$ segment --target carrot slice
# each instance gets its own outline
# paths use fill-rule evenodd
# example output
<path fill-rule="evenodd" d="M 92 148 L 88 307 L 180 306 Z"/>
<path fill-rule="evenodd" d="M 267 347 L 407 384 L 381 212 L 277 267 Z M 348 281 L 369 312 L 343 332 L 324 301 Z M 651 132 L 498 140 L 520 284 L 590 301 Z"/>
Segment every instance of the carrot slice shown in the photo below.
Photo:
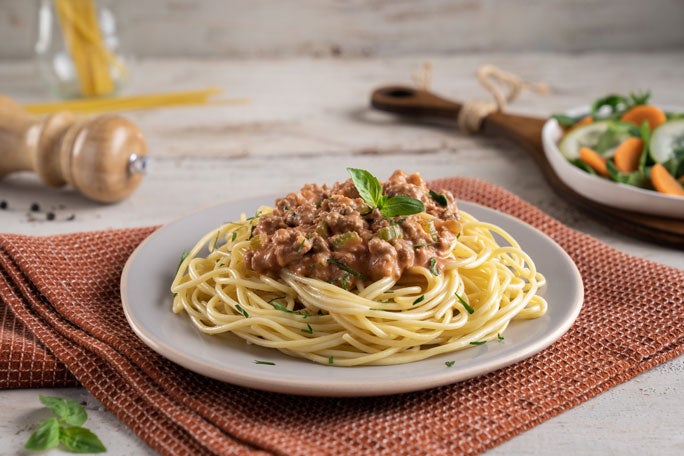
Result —
<path fill-rule="evenodd" d="M 651 170 L 651 181 L 655 189 L 659 192 L 671 195 L 684 196 L 684 187 L 669 173 L 665 167 L 658 163 L 653 166 Z"/>
<path fill-rule="evenodd" d="M 587 147 L 581 147 L 579 151 L 579 157 L 582 161 L 588 165 L 595 171 L 602 176 L 608 177 L 609 175 L 606 164 L 606 159 L 595 151 Z"/>
<path fill-rule="evenodd" d="M 616 167 L 620 172 L 628 173 L 638 170 L 640 158 L 643 151 L 644 143 L 641 138 L 631 137 L 621 143 L 616 149 L 613 158 Z"/>
<path fill-rule="evenodd" d="M 623 114 L 621 118 L 622 121 L 632 123 L 640 127 L 644 121 L 648 122 L 651 130 L 654 130 L 658 126 L 666 122 L 667 119 L 665 113 L 658 107 L 651 105 L 637 105 Z"/>

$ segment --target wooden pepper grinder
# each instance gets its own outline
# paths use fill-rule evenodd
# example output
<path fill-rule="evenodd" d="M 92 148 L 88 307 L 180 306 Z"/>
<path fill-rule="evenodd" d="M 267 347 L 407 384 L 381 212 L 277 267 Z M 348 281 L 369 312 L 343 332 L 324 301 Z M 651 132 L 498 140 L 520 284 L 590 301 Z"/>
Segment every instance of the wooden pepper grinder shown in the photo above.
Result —
<path fill-rule="evenodd" d="M 139 185 L 145 173 L 147 161 L 147 146 L 141 130 L 129 120 L 113 115 L 81 118 L 67 111 L 61 112 L 42 118 L 33 117 L 10 98 L 0 95 L 0 177 L 16 171 L 34 170 L 42 181 L 49 186 L 58 187 L 68 184 L 90 199 L 105 203 L 117 202 L 129 196 Z"/>

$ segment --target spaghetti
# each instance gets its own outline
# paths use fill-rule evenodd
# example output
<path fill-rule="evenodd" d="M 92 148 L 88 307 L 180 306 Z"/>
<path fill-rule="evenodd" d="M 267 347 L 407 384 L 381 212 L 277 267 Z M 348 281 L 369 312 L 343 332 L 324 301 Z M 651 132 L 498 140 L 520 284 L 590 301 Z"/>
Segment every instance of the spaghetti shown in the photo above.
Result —
<path fill-rule="evenodd" d="M 279 350 L 284 353 L 335 366 L 383 365 L 407 363 L 466 348 L 499 338 L 513 319 L 537 318 L 546 312 L 547 303 L 538 293 L 545 283 L 544 277 L 514 239 L 500 227 L 480 221 L 464 211 L 458 211 L 458 231 L 444 251 L 440 251 L 437 239 L 425 262 L 417 255 L 398 276 L 386 273 L 383 277 L 372 278 L 372 269 L 361 269 L 363 274 L 352 274 L 355 270 L 335 261 L 327 271 L 303 275 L 304 257 L 316 255 L 313 244 L 295 263 L 300 267 L 285 266 L 275 272 L 263 273 L 254 270 L 254 254 L 269 247 L 263 234 L 280 212 L 291 212 L 292 195 L 277 201 L 275 208 L 261 207 L 254 217 L 228 223 L 206 234 L 182 260 L 171 288 L 174 295 L 173 312 L 186 313 L 197 328 L 207 334 L 231 333 L 250 343 Z M 422 212 L 401 218 L 403 236 L 381 242 L 397 246 L 409 243 L 414 250 L 427 249 L 411 230 L 412 219 L 423 228 L 425 220 L 437 220 L 433 215 Z M 348 181 L 327 192 L 328 198 L 345 199 L 337 191 L 350 188 Z M 430 197 L 421 179 L 416 188 L 429 210 Z M 378 259 L 364 254 L 363 248 L 356 247 L 358 256 L 371 263 Z M 404 182 L 412 180 L 398 171 L 383 188 L 388 189 L 398 172 Z M 352 204 L 362 205 L 357 193 Z M 345 259 L 337 250 L 329 255 Z M 454 198 L 445 191 L 451 205 Z M 367 214 L 364 220 L 373 219 L 373 214 Z M 400 217 L 386 217 L 396 222 Z M 425 235 L 434 239 L 434 232 Z"/>

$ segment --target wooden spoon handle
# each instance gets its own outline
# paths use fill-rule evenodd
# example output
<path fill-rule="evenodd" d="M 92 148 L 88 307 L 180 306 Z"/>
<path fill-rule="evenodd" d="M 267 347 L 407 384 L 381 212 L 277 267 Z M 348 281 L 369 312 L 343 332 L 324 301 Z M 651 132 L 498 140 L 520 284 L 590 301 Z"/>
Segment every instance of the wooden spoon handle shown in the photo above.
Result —
<path fill-rule="evenodd" d="M 376 89 L 371 96 L 371 105 L 377 109 L 402 115 L 413 116 L 435 117 L 453 120 L 457 120 L 462 104 L 442 98 L 429 91 L 403 86 L 387 86 Z"/>
<path fill-rule="evenodd" d="M 378 88 L 371 94 L 371 106 L 377 109 L 402 115 L 415 117 L 436 118 L 457 121 L 462 107 L 460 103 L 442 98 L 429 91 L 398 85 Z M 482 133 L 486 135 L 509 138 L 522 146 L 540 163 L 545 162 L 541 140 L 541 131 L 546 119 L 543 119 L 509 114 L 504 112 L 495 112 L 490 114 L 483 120 Z"/>

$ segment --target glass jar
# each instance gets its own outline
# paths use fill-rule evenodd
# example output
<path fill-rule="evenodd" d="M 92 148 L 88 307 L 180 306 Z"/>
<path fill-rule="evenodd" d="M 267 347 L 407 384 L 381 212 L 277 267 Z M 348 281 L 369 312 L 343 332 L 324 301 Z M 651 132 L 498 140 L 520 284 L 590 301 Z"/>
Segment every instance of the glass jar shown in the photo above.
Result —
<path fill-rule="evenodd" d="M 39 71 L 47 86 L 54 95 L 64 98 L 94 97 L 112 95 L 119 90 L 128 73 L 126 61 L 121 50 L 116 18 L 108 0 L 40 0 L 38 15 L 38 30 L 35 50 Z"/>

